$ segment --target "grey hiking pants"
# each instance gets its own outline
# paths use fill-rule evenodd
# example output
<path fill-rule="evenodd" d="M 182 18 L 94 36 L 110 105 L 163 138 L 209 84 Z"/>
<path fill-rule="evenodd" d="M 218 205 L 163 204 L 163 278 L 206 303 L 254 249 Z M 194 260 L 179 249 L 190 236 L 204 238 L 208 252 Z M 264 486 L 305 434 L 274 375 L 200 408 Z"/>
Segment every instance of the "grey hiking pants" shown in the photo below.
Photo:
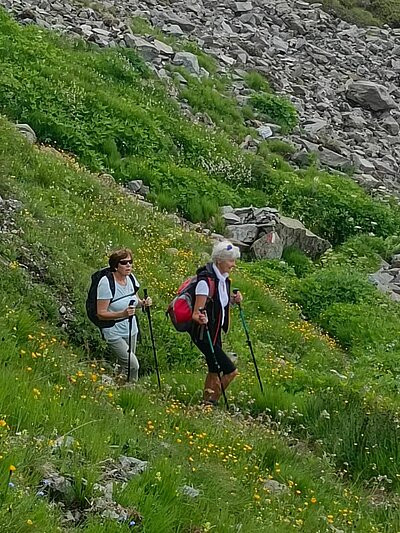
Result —
<path fill-rule="evenodd" d="M 117 357 L 117 362 L 120 367 L 121 372 L 127 375 L 128 371 L 128 361 L 129 337 L 120 337 L 120 338 L 111 340 L 107 340 L 107 343 L 110 347 Z M 132 337 L 130 357 L 130 376 L 133 381 L 138 381 L 139 364 L 138 360 L 135 354 L 136 351 L 137 335 L 133 335 Z"/>

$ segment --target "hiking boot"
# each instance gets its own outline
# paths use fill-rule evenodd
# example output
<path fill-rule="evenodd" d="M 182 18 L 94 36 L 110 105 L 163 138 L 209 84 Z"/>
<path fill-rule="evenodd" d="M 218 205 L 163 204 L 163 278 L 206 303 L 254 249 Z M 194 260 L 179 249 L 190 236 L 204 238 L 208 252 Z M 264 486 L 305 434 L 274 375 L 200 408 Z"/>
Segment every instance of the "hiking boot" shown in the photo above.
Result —
<path fill-rule="evenodd" d="M 218 402 L 217 400 L 213 400 L 209 399 L 211 400 L 203 400 L 201 403 L 202 406 L 207 407 L 216 408 L 218 406 Z"/>

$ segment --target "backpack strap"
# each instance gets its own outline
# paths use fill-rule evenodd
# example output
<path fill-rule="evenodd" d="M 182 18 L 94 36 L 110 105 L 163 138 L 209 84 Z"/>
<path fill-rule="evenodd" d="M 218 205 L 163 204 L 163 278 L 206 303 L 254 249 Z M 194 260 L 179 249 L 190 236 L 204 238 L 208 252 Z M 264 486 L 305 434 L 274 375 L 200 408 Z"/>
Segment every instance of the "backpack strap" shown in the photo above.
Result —
<path fill-rule="evenodd" d="M 117 301 L 128 296 L 133 296 L 138 292 L 139 288 L 140 287 L 136 284 L 136 280 L 132 273 L 128 274 L 133 286 L 133 293 L 129 294 L 117 299 L 114 299 L 115 294 L 116 290 L 115 279 L 113 273 L 109 271 L 105 274 L 109 282 L 110 288 L 112 295 L 112 299 L 111 297 L 110 303 Z"/>

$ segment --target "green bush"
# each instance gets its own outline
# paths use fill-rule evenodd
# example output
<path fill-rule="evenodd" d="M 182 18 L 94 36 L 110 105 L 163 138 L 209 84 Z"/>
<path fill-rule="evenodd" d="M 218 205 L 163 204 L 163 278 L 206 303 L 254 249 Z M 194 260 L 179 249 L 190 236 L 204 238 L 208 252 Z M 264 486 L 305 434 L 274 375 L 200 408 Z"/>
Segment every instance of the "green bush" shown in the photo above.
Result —
<path fill-rule="evenodd" d="M 285 157 L 289 156 L 295 153 L 296 151 L 295 147 L 287 142 L 279 139 L 271 139 L 264 141 L 270 151 L 270 152 L 281 155 Z"/>
<path fill-rule="evenodd" d="M 356 304 L 352 303 L 335 303 L 328 308 L 319 316 L 319 324 L 346 349 L 352 350 L 354 354 L 364 356 L 369 353 L 371 358 L 378 366 L 384 362 L 386 368 L 391 367 L 399 372 L 400 366 L 399 352 L 400 346 L 400 340 L 398 335 L 399 319 L 395 312 L 391 312 L 390 306 L 378 308 L 377 304 L 373 306 L 369 303 L 360 302 Z"/>
<path fill-rule="evenodd" d="M 244 77 L 247 86 L 251 89 L 258 92 L 258 91 L 265 92 L 270 92 L 270 86 L 268 82 L 264 76 L 260 73 L 256 71 L 247 71 Z"/>
<path fill-rule="evenodd" d="M 289 289 L 289 294 L 292 301 L 298 303 L 301 307 L 305 316 L 309 319 L 314 320 L 318 322 L 320 314 L 336 303 L 355 304 L 376 300 L 376 289 L 361 275 L 345 267 L 327 267 L 295 282 Z"/>
<path fill-rule="evenodd" d="M 282 258 L 285 262 L 293 268 L 298 278 L 304 277 L 307 273 L 308 274 L 314 270 L 314 266 L 312 260 L 304 254 L 301 250 L 294 246 L 290 246 L 283 250 Z"/>
<path fill-rule="evenodd" d="M 296 276 L 294 269 L 289 265 L 283 261 L 279 260 L 259 260 L 241 264 L 240 268 L 261 280 L 267 285 L 277 288 L 283 287 L 289 279 L 294 279 Z"/>
<path fill-rule="evenodd" d="M 333 250 L 328 251 L 321 259 L 322 265 L 350 265 L 359 271 L 367 274 L 377 270 L 382 262 L 382 258 L 388 258 L 388 243 L 381 237 L 377 237 L 366 235 L 360 235 L 349 239 L 342 245 Z"/>
<path fill-rule="evenodd" d="M 384 22 L 389 23 L 390 22 L 384 18 L 380 16 L 384 13 L 379 13 L 379 7 L 383 0 L 377 0 L 377 2 L 372 2 L 361 0 L 322 0 L 323 8 L 328 12 L 350 23 L 362 26 L 381 26 Z M 375 3 L 376 7 L 373 7 Z"/>
<path fill-rule="evenodd" d="M 254 95 L 249 99 L 252 106 L 269 120 L 281 126 L 283 131 L 288 133 L 294 129 L 298 122 L 297 112 L 292 103 L 287 99 L 276 95 L 264 93 Z"/>
<path fill-rule="evenodd" d="M 394 27 L 400 27 L 400 6 L 398 0 L 372 0 L 371 5 L 371 9 L 381 20 L 390 25 Z"/>
<path fill-rule="evenodd" d="M 276 170 L 270 169 L 266 177 L 263 188 L 268 198 L 269 205 L 272 205 L 288 216 L 300 219 L 310 230 L 327 239 L 334 245 L 341 243 L 355 234 L 372 232 L 378 236 L 386 237 L 390 235 L 399 233 L 400 219 L 400 212 L 397 206 L 391 207 L 373 199 L 362 191 L 360 187 L 349 178 L 320 172 L 313 168 L 296 173 L 292 171 L 281 171 L 282 166 L 280 162 Z"/>

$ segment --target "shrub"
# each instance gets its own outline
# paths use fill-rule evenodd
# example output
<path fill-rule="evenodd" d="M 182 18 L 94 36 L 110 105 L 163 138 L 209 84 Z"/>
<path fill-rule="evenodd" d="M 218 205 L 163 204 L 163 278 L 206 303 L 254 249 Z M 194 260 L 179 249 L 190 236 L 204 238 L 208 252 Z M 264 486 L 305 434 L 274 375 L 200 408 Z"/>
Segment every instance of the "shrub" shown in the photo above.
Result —
<path fill-rule="evenodd" d="M 376 289 L 362 276 L 356 272 L 352 271 L 345 267 L 329 267 L 325 269 L 320 270 L 294 283 L 289 290 L 291 300 L 299 304 L 307 318 L 318 321 L 319 316 L 332 305 L 336 303 L 356 304 L 369 301 L 376 300 Z"/>
<path fill-rule="evenodd" d="M 294 129 L 298 122 L 297 112 L 292 103 L 288 99 L 271 94 L 262 93 L 253 95 L 250 99 L 250 102 L 253 107 L 260 112 L 269 120 L 281 126 L 284 132 L 290 132 Z"/>
<path fill-rule="evenodd" d="M 295 153 L 296 151 L 295 147 L 287 142 L 284 141 L 279 139 L 272 139 L 270 140 L 264 141 L 267 145 L 269 150 L 273 153 L 283 155 L 281 156 L 285 157 L 289 156 Z"/>
<path fill-rule="evenodd" d="M 383 238 L 366 235 L 361 235 L 349 239 L 342 245 L 337 248 L 333 251 L 331 250 L 327 253 L 321 259 L 322 264 L 327 265 L 350 265 L 356 268 L 358 272 L 370 273 L 378 268 L 382 261 L 382 258 L 386 258 L 388 254 L 388 246 L 386 242 Z"/>
<path fill-rule="evenodd" d="M 387 308 L 380 308 L 376 305 L 372 306 L 368 303 L 351 304 L 347 303 L 335 303 L 321 314 L 319 320 L 321 326 L 341 343 L 343 347 L 354 351 L 355 355 L 364 355 L 368 352 L 372 358 L 377 364 L 384 357 L 385 366 L 391 366 L 398 369 L 400 363 L 399 358 L 400 339 L 398 338 L 399 318 Z"/>
<path fill-rule="evenodd" d="M 244 79 L 248 87 L 253 90 L 259 92 L 257 91 L 266 92 L 270 92 L 270 87 L 268 82 L 263 75 L 256 71 L 249 71 L 245 73 Z"/>
<path fill-rule="evenodd" d="M 285 262 L 293 268 L 298 278 L 299 277 L 303 277 L 308 274 L 314 270 L 314 266 L 312 260 L 304 254 L 301 250 L 294 246 L 290 246 L 283 251 L 282 258 Z"/>

